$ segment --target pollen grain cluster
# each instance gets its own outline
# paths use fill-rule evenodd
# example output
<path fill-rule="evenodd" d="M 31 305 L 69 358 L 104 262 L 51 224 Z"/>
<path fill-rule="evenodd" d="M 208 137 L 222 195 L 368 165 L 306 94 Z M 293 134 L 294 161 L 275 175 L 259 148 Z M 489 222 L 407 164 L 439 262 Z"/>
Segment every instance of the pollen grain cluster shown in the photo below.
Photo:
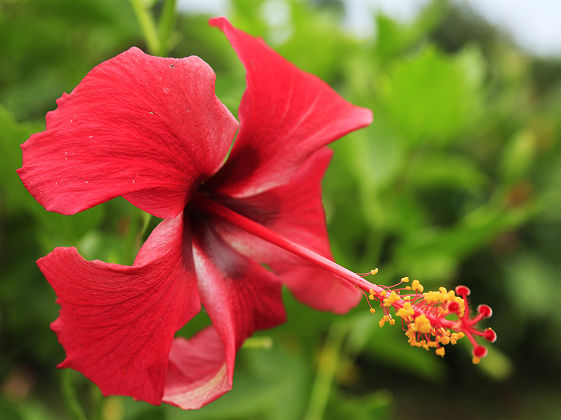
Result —
<path fill-rule="evenodd" d="M 467 296 L 471 293 L 466 286 L 459 286 L 454 290 L 447 290 L 444 286 L 435 291 L 424 291 L 423 285 L 417 280 L 410 281 L 408 277 L 403 277 L 400 282 L 392 286 L 376 286 L 368 291 L 367 299 L 372 313 L 376 312 L 374 303 L 378 304 L 384 313 L 378 324 L 382 327 L 387 323 L 394 325 L 396 321 L 395 317 L 401 318 L 401 324 L 411 346 L 418 347 L 428 350 L 433 348 L 436 354 L 443 357 L 445 353 L 445 346 L 449 344 L 455 345 L 462 337 L 467 337 L 473 347 L 473 363 L 477 364 L 487 353 L 487 349 L 477 343 L 474 336 L 479 336 L 490 342 L 494 342 L 497 334 L 490 328 L 483 330 L 476 328 L 479 321 L 492 315 L 492 309 L 486 305 L 480 305 L 475 316 L 470 319 L 470 310 Z M 362 276 L 375 275 L 378 269 L 360 275 Z M 389 311 L 393 308 L 393 314 Z"/>

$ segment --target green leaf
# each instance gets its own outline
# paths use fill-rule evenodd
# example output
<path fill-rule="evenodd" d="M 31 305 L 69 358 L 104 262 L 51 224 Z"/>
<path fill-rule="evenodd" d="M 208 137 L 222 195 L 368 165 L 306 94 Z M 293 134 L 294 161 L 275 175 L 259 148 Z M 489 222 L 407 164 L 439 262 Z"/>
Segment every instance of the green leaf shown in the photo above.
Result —
<path fill-rule="evenodd" d="M 300 419 L 303 411 L 309 381 L 310 371 L 303 361 L 285 350 L 274 347 L 270 350 L 250 349 L 242 350 L 238 356 L 233 390 L 214 402 L 196 411 L 185 412 L 177 408 L 165 406 L 166 418 L 170 420 L 191 419 L 220 420 L 239 419 L 283 420 Z"/>
<path fill-rule="evenodd" d="M 537 140 L 533 132 L 529 130 L 524 130 L 515 134 L 506 145 L 502 154 L 499 164 L 500 173 L 505 181 L 510 182 L 516 182 L 525 176 L 531 168 L 534 162 L 537 144 Z"/>
<path fill-rule="evenodd" d="M 511 298 L 514 309 L 533 318 L 546 318 L 561 326 L 561 307 L 558 303 L 561 296 L 561 292 L 558 286 L 558 268 L 544 261 L 540 256 L 530 252 L 520 253 L 504 268 L 507 274 L 507 290 Z"/>
<path fill-rule="evenodd" d="M 455 226 L 448 228 L 428 227 L 424 229 L 410 232 L 396 248 L 395 262 L 397 266 L 407 270 L 415 276 L 435 282 L 442 281 L 451 277 L 460 259 L 476 249 L 487 245 L 494 237 L 503 232 L 508 231 L 520 225 L 535 213 L 535 206 L 527 206 L 506 211 L 501 208 L 496 208 L 492 205 L 485 205 L 465 217 Z"/>
<path fill-rule="evenodd" d="M 316 75 L 328 83 L 332 84 L 339 79 L 345 64 L 341 57 L 348 57 L 350 51 L 356 50 L 359 42 L 348 35 L 331 15 L 323 11 L 314 10 L 304 3 L 300 2 L 291 2 L 291 24 L 288 29 L 290 34 L 289 38 L 277 48 L 278 52 L 304 70 Z M 314 60 L 309 60 L 309 56 L 315 56 Z"/>
<path fill-rule="evenodd" d="M 382 14 L 378 14 L 375 18 L 376 24 L 376 38 L 375 51 L 377 59 L 382 62 L 387 61 L 407 51 L 407 50 L 424 41 L 432 28 L 439 23 L 443 10 L 440 6 L 441 1 L 432 1 L 415 19 L 414 21 L 406 24 L 399 23 Z"/>
<path fill-rule="evenodd" d="M 487 355 L 482 359 L 479 365 L 480 369 L 484 371 L 487 375 L 497 381 L 504 381 L 510 377 L 514 371 L 514 367 L 509 357 L 497 348 L 496 346 L 490 345 L 487 346 L 488 351 Z"/>
<path fill-rule="evenodd" d="M 349 335 L 348 344 L 351 350 L 358 352 L 364 350 L 364 354 L 374 361 L 383 364 L 399 371 L 414 374 L 432 382 L 437 382 L 444 378 L 445 365 L 439 357 L 435 355 L 433 351 L 428 352 L 418 348 L 414 348 L 408 345 L 407 340 L 402 330 L 397 326 L 386 325 L 381 329 L 378 324 L 380 315 L 367 313 L 359 315 L 355 318 Z"/>
<path fill-rule="evenodd" d="M 488 183 L 488 177 L 478 168 L 473 160 L 467 157 L 458 155 L 435 153 L 431 153 L 416 157 L 412 163 L 407 166 L 408 181 L 412 187 L 421 188 L 445 187 L 464 190 L 471 193 L 478 193 Z"/>
<path fill-rule="evenodd" d="M 25 188 L 16 172 L 17 168 L 21 166 L 21 152 L 20 143 L 24 141 L 35 131 L 41 131 L 41 126 L 37 124 L 22 124 L 15 121 L 12 114 L 0 106 L 0 125 L 2 129 L 0 133 L 0 209 L 9 212 L 26 211 L 33 215 L 43 228 L 39 233 L 45 249 L 50 250 L 55 246 L 71 244 L 79 239 L 99 221 L 103 213 L 103 207 L 88 210 L 74 216 L 66 216 L 48 212 L 38 203 L 33 198 Z"/>
<path fill-rule="evenodd" d="M 16 171 L 21 165 L 22 157 L 20 144 L 28 138 L 32 133 L 41 129 L 39 125 L 33 124 L 24 124 L 16 122 L 13 116 L 10 112 L 0 105 L 0 140 L 0 207 L 4 208 L 8 211 L 15 211 L 23 207 L 33 205 L 33 201 L 24 187 Z"/>
<path fill-rule="evenodd" d="M 391 393 L 385 390 L 381 390 L 361 396 L 357 396 L 339 393 L 329 402 L 326 419 L 342 419 L 365 420 L 375 420 L 392 419 L 392 409 L 393 397 Z"/>
<path fill-rule="evenodd" d="M 461 55 L 454 57 L 446 56 L 433 47 L 428 46 L 415 56 L 394 64 L 389 73 L 386 83 L 382 87 L 382 105 L 389 118 L 394 123 L 394 128 L 402 133 L 409 143 L 427 143 L 439 145 L 449 143 L 462 133 L 475 119 L 481 100 L 480 87 L 481 61 L 478 55 L 470 50 Z"/>

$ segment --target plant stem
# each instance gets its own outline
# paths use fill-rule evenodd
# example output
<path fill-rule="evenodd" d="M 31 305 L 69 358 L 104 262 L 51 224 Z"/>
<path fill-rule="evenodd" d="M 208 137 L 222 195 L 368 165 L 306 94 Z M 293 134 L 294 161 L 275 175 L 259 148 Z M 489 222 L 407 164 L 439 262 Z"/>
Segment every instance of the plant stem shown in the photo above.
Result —
<path fill-rule="evenodd" d="M 163 46 L 157 30 L 152 16 L 148 9 L 145 5 L 142 0 L 130 0 L 146 40 L 149 52 L 154 55 L 161 55 L 163 52 Z"/>
<path fill-rule="evenodd" d="M 167 54 L 170 45 L 170 39 L 173 33 L 177 15 L 176 10 L 176 0 L 165 0 L 162 12 L 158 26 L 159 38 L 161 42 L 162 46 L 165 50 L 161 52 Z"/>
<path fill-rule="evenodd" d="M 67 408 L 70 412 L 72 416 L 75 420 L 87 420 L 85 413 L 78 399 L 76 391 L 74 386 L 72 380 L 73 371 L 66 369 L 61 373 L 62 376 L 61 381 L 62 393 L 65 404 Z"/>
<path fill-rule="evenodd" d="M 329 329 L 327 338 L 321 352 L 318 365 L 317 374 L 313 386 L 308 408 L 303 420 L 321 420 L 323 417 L 337 369 L 343 343 L 348 331 L 346 324 L 338 321 L 332 323 Z"/>

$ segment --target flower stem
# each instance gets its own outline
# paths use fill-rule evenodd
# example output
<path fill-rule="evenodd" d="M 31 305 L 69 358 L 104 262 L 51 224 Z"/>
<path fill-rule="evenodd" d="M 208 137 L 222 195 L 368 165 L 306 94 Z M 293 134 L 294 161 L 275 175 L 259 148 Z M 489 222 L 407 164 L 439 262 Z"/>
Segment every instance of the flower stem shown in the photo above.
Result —
<path fill-rule="evenodd" d="M 334 322 L 330 326 L 326 340 L 321 352 L 316 375 L 308 408 L 303 420 L 322 420 L 325 411 L 339 362 L 344 340 L 348 332 L 348 326 L 340 322 Z"/>
<path fill-rule="evenodd" d="M 161 55 L 163 52 L 163 48 L 162 43 L 152 16 L 149 10 L 142 0 L 130 0 L 131 3 L 140 25 L 145 36 L 149 52 L 154 55 Z"/>
<path fill-rule="evenodd" d="M 73 371 L 66 369 L 61 372 L 61 384 L 63 397 L 65 404 L 70 412 L 72 416 L 75 420 L 87 420 L 85 413 L 79 401 L 72 379 Z"/>
<path fill-rule="evenodd" d="M 166 55 L 170 47 L 170 40 L 173 34 L 174 29 L 177 16 L 176 7 L 176 0 L 165 0 L 163 7 L 163 9 L 158 26 L 159 38 Z"/>
<path fill-rule="evenodd" d="M 223 219 L 239 227 L 252 234 L 284 249 L 333 273 L 357 287 L 367 292 L 372 289 L 379 293 L 385 293 L 384 289 L 370 282 L 353 272 L 339 265 L 327 258 L 309 249 L 283 237 L 262 225 L 253 221 L 238 213 L 222 205 L 202 194 L 197 194 L 192 200 L 198 207 Z"/>

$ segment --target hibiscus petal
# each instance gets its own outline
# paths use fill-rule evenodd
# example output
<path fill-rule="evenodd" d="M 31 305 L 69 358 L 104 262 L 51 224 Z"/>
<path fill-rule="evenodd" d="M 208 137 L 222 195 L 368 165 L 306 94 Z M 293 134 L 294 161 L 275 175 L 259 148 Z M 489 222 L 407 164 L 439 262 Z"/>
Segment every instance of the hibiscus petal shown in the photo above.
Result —
<path fill-rule="evenodd" d="M 343 99 L 325 83 L 315 76 L 300 70 L 267 46 L 263 40 L 249 35 L 235 28 L 224 18 L 210 19 L 210 24 L 219 28 L 224 32 L 245 67 L 247 87 L 239 109 L 240 129 L 227 163 L 212 181 L 215 190 L 228 195 L 240 197 L 254 195 L 275 186 L 286 183 L 312 152 L 354 130 L 370 124 L 372 117 L 370 110 L 354 106 Z"/>
<path fill-rule="evenodd" d="M 61 305 L 60 317 L 51 325 L 68 356 L 58 367 L 69 367 L 81 372 L 98 385 L 103 394 L 127 395 L 154 404 L 160 404 L 162 400 L 170 350 L 175 332 L 189 319 L 201 309 L 196 286 L 192 259 L 185 256 L 181 249 L 182 237 L 181 218 L 167 222 L 177 227 L 176 234 L 166 253 L 154 251 L 155 259 L 136 266 L 124 266 L 84 260 L 74 248 L 58 248 L 38 261 L 38 265 L 57 294 L 57 302 Z"/>
<path fill-rule="evenodd" d="M 205 405 L 232 389 L 232 377 L 228 374 L 225 359 L 225 347 L 214 327 L 208 327 L 189 340 L 182 338 L 175 338 L 171 349 L 163 401 L 185 409 L 197 409 Z"/>
<path fill-rule="evenodd" d="M 164 397 L 164 401 L 186 409 L 198 408 L 212 401 L 231 389 L 234 369 L 235 354 L 247 337 L 257 330 L 275 327 L 285 321 L 285 312 L 281 297 L 281 284 L 275 276 L 255 262 L 239 254 L 220 238 L 201 215 L 201 220 L 193 220 L 193 253 L 197 275 L 200 299 L 214 325 L 189 340 L 179 338 L 175 340 L 171 351 Z"/>
<path fill-rule="evenodd" d="M 221 198 L 220 202 L 235 211 L 269 228 L 284 237 L 308 248 L 332 260 L 321 198 L 321 181 L 332 156 L 332 151 L 324 147 L 310 157 L 295 175 L 288 184 L 264 192 L 260 194 L 242 199 Z M 337 313 L 343 313 L 354 307 L 360 299 L 361 294 L 356 288 L 337 276 L 242 230 L 217 218 L 214 224 L 225 239 L 243 254 L 267 263 L 276 272 L 298 300 L 318 310 L 328 310 Z"/>
<path fill-rule="evenodd" d="M 23 165 L 18 172 L 26 188 L 46 209 L 65 214 L 73 214 L 121 195 L 138 207 L 160 218 L 172 218 L 181 212 L 192 191 L 203 180 L 217 171 L 228 151 L 237 127 L 237 121 L 216 97 L 214 90 L 215 75 L 210 67 L 198 57 L 189 57 L 180 59 L 155 57 L 145 54 L 137 48 L 131 49 L 95 67 L 69 95 L 65 94 L 57 101 L 58 109 L 47 114 L 47 131 L 34 134 L 23 145 Z"/>

